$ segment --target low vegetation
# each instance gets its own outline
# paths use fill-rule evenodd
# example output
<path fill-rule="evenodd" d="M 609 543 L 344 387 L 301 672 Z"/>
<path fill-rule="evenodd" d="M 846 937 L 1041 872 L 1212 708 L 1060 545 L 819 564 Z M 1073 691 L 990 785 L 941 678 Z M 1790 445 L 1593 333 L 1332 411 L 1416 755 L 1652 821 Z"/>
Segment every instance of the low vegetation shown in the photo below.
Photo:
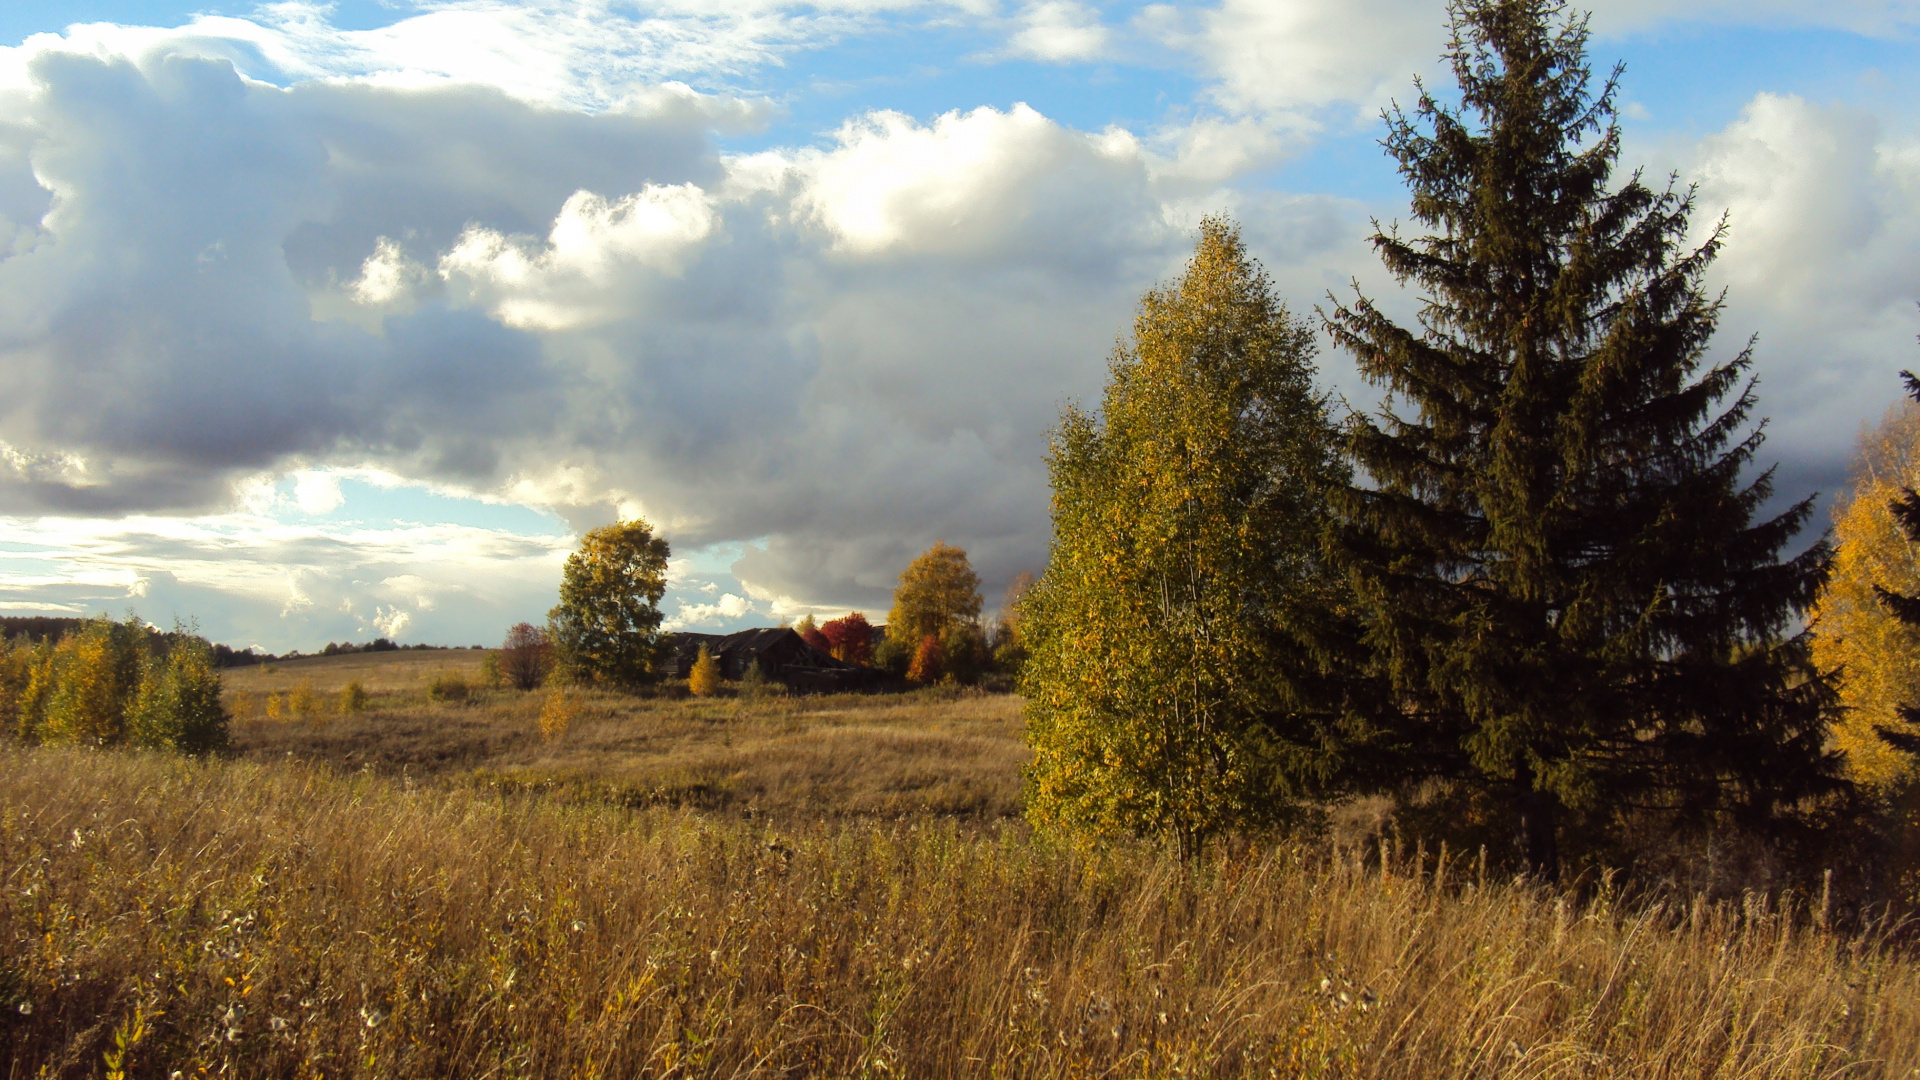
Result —
<path fill-rule="evenodd" d="M 1017 822 L 979 828 L 936 819 L 769 823 L 678 811 L 583 807 L 319 767 L 45 748 L 0 750 L 0 1041 L 11 1047 L 11 1075 L 484 1076 L 1345 1077 L 1897 1077 L 1920 1062 L 1920 969 L 1876 935 L 1836 935 L 1794 901 L 1624 900 L 1596 886 L 1586 900 L 1483 874 L 1477 858 L 1292 844 L 1218 850 L 1193 875 L 1154 852 L 1126 847 L 1089 861 L 1031 841 Z"/>
<path fill-rule="evenodd" d="M 292 661 L 227 673 L 235 755 L 259 763 L 294 760 L 467 786 L 548 793 L 553 798 L 634 806 L 665 806 L 805 819 L 936 815 L 978 821 L 1004 821 L 1022 813 L 1020 769 L 1028 760 L 1017 697 L 935 687 L 906 694 L 798 696 L 726 683 L 714 695 L 694 698 L 667 687 L 647 696 L 579 686 L 491 691 L 478 686 L 481 652 L 406 652 Z M 304 682 L 321 702 L 338 702 L 353 683 L 362 686 L 363 710 L 323 709 L 310 715 L 269 717 L 263 705 Z M 435 700 L 434 687 L 457 682 L 470 687 L 463 701 Z"/>

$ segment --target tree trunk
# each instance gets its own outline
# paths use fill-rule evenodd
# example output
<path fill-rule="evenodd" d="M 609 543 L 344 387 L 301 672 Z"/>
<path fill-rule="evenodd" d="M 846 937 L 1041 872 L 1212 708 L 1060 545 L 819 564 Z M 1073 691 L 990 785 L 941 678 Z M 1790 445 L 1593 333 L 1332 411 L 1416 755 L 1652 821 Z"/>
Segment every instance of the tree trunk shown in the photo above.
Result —
<path fill-rule="evenodd" d="M 1530 788 L 1521 795 L 1518 839 L 1531 874 L 1545 882 L 1557 882 L 1560 872 L 1557 839 L 1556 800 L 1552 794 Z"/>

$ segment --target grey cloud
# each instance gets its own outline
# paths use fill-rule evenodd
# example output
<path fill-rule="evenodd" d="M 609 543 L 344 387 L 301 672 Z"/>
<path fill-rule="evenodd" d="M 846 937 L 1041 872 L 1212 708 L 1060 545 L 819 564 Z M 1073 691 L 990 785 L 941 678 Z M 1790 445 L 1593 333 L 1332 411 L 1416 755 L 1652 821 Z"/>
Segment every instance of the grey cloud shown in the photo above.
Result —
<path fill-rule="evenodd" d="M 704 133 L 710 120 L 683 95 L 663 96 L 658 118 L 613 113 L 593 118 L 534 108 L 489 91 L 386 91 L 325 85 L 285 91 L 242 81 L 226 62 L 166 55 L 142 65 L 55 53 L 38 56 L 31 67 L 40 92 L 14 103 L 27 114 L 0 134 L 0 213 L 17 224 L 35 213 L 35 192 L 52 207 L 36 240 L 0 263 L 0 437 L 29 457 L 51 453 L 83 459 L 84 476 L 0 470 L 0 509 L 199 510 L 225 499 L 229 474 L 272 466 L 288 457 L 391 457 L 427 474 L 478 482 L 498 474 L 497 446 L 518 436 L 541 437 L 554 430 L 565 380 L 548 370 L 537 338 L 425 298 L 424 308 L 387 318 L 383 333 L 310 317 L 313 289 L 355 276 L 382 229 L 429 244 L 490 213 L 513 223 L 543 219 L 581 180 L 625 186 L 657 174 L 710 180 L 719 166 Z M 23 164 L 38 181 L 22 190 Z"/>
<path fill-rule="evenodd" d="M 992 588 L 1043 559 L 1046 530 L 1045 434 L 1065 402 L 1098 393 L 1106 356 L 1142 287 L 1178 268 L 1195 203 L 1175 203 L 1139 144 L 1065 130 L 1028 109 L 955 115 L 925 126 L 894 116 L 848 126 L 835 146 L 755 163 L 722 159 L 709 143 L 701 100 L 667 95 L 652 113 L 589 117 L 534 107 L 487 90 L 400 91 L 318 83 L 285 90 L 243 81 L 221 60 L 166 58 L 141 65 L 57 55 L 37 61 L 29 159 L 55 195 L 43 238 L 0 264 L 0 342 L 6 357 L 0 436 L 20 458 L 83 464 L 0 472 L 0 509 L 198 510 L 221 504 L 229 479 L 296 460 L 380 464 L 407 475 L 488 488 L 576 471 L 587 480 L 547 498 L 579 525 L 605 520 L 614 501 L 637 499 L 681 548 L 722 541 L 761 540 L 739 569 L 756 588 L 809 601 L 877 606 L 905 561 L 937 539 L 968 546 Z M 395 238 L 419 269 L 391 310 L 346 321 L 314 318 L 356 277 L 380 237 Z M 1277 250 L 1290 260 L 1352 235 L 1352 206 L 1312 200 L 1256 210 Z M 702 193 L 710 223 L 647 224 L 652 203 L 621 210 L 623 197 L 689 183 Z M 477 228 L 506 262 L 466 265 L 457 290 L 432 271 Z M 591 318 L 515 329 L 505 311 L 529 295 L 559 314 L 584 305 Z M 602 198 L 564 234 L 546 235 L 577 190 Z M 307 567 L 352 561 L 337 552 L 283 550 L 273 558 Z"/>
<path fill-rule="evenodd" d="M 1843 477 L 1861 424 L 1874 421 L 1902 394 L 1897 372 L 1920 361 L 1913 342 L 1920 325 L 1920 205 L 1920 144 L 1890 134 L 1862 109 L 1814 105 L 1794 97 L 1759 95 L 1730 127 L 1703 140 L 1682 173 L 1700 178 L 1702 219 L 1727 210 L 1730 232 L 1713 280 L 1728 289 L 1720 350 L 1736 349 L 1754 332 L 1761 412 L 1773 414 L 1768 450 L 1785 462 L 1779 487 L 1783 497 L 1794 497 L 1815 486 L 1831 495 Z"/>

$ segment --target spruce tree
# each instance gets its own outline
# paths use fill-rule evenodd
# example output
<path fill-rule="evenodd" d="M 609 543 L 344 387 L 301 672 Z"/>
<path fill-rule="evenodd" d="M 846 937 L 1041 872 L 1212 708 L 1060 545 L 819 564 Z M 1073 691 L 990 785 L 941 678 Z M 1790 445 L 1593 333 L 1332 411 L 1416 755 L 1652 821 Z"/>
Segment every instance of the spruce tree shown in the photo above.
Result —
<path fill-rule="evenodd" d="M 1812 599 L 1829 557 L 1824 540 L 1787 559 L 1782 552 L 1810 516 L 1812 499 L 1756 521 L 1772 490 L 1771 469 L 1749 476 L 1764 425 L 1752 423 L 1751 347 L 1718 364 L 1705 357 L 1722 308 L 1701 280 L 1721 244 L 1724 221 L 1699 246 L 1686 246 L 1693 190 L 1648 188 L 1637 173 L 1611 188 L 1620 142 L 1614 105 L 1619 68 L 1593 92 L 1585 21 L 1554 0 L 1465 0 L 1450 7 L 1449 61 L 1460 92 L 1453 107 L 1421 88 L 1414 117 L 1389 109 L 1385 145 L 1410 189 L 1412 216 L 1429 232 L 1414 239 L 1378 228 L 1371 241 L 1392 274 L 1420 291 L 1419 328 L 1401 327 L 1364 296 L 1330 313 L 1327 328 L 1389 399 L 1376 416 L 1351 421 L 1350 451 L 1366 478 L 1340 493 L 1330 552 L 1349 572 L 1364 611 L 1367 661 L 1394 703 L 1358 734 L 1410 779 L 1452 779 L 1504 813 L 1532 870 L 1557 876 L 1566 839 L 1605 837 L 1633 814 L 1677 825 L 1731 822 L 1754 826 L 1843 783 L 1824 743 L 1832 690 L 1807 669 L 1805 635 L 1785 636 Z"/>

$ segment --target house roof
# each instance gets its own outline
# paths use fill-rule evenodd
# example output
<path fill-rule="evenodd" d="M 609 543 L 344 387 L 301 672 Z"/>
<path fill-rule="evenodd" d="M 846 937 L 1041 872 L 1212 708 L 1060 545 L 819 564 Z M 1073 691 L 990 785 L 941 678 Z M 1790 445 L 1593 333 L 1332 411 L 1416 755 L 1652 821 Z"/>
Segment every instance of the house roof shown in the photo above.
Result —
<path fill-rule="evenodd" d="M 790 627 L 748 629 L 725 635 L 684 632 L 676 635 L 673 646 L 677 656 L 690 657 L 704 644 L 716 658 L 729 655 L 744 658 L 759 658 L 777 651 L 787 654 L 786 663 L 819 668 L 840 668 L 849 666 L 809 644 Z"/>

